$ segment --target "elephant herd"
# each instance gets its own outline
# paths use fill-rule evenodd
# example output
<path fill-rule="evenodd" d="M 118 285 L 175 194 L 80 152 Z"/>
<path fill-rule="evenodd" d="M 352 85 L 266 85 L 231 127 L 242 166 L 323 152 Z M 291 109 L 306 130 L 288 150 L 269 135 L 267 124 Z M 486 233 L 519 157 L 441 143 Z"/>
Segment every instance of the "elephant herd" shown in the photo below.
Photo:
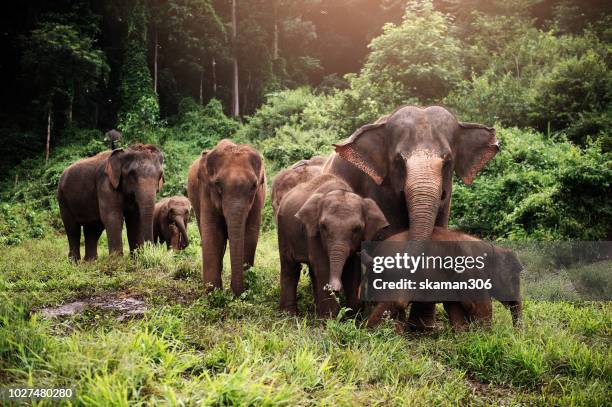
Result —
<path fill-rule="evenodd" d="M 271 199 L 277 225 L 280 266 L 280 308 L 289 313 L 297 313 L 296 292 L 302 264 L 308 265 L 317 316 L 335 316 L 339 310 L 338 292 L 343 292 L 347 307 L 356 312 L 364 308 L 360 297 L 361 275 L 360 250 L 362 241 L 456 241 L 461 252 L 463 242 L 479 239 L 448 229 L 453 173 L 469 184 L 499 149 L 494 129 L 483 125 L 459 122 L 453 114 L 439 106 L 426 107 L 404 106 L 372 123 L 361 127 L 347 139 L 335 145 L 335 154 L 305 159 L 278 173 L 273 182 Z M 222 260 L 229 240 L 232 290 L 237 296 L 245 290 L 243 272 L 254 263 L 266 190 L 266 179 L 263 158 L 253 147 L 222 140 L 212 149 L 203 153 L 189 168 L 187 182 L 188 199 L 181 197 L 166 198 L 155 204 L 155 195 L 163 186 L 163 154 L 156 146 L 137 144 L 81 160 L 66 168 L 60 179 L 57 197 L 69 244 L 69 257 L 74 260 L 80 259 L 80 235 L 82 226 L 85 237 L 85 260 L 95 259 L 97 252 L 97 242 L 102 231 L 106 229 L 110 253 L 122 253 L 122 226 L 125 219 L 130 251 L 148 241 L 159 241 L 179 251 L 189 244 L 186 230 L 190 211 L 194 210 L 201 239 L 203 281 L 207 289 L 221 288 Z M 435 325 L 435 302 L 414 302 L 407 298 L 403 300 L 376 304 L 368 319 L 368 326 L 376 326 L 384 315 L 396 317 L 396 328 L 426 329 Z M 499 297 L 492 291 L 483 301 L 444 302 L 452 328 L 462 330 L 471 322 L 490 323 L 492 314 L 491 297 Z M 502 264 L 493 280 L 502 284 L 517 278 L 522 268 L 513 252 L 493 246 Z M 510 309 L 515 325 L 520 321 L 522 304 L 520 300 L 502 302 Z M 410 304 L 408 319 L 404 313 Z"/>

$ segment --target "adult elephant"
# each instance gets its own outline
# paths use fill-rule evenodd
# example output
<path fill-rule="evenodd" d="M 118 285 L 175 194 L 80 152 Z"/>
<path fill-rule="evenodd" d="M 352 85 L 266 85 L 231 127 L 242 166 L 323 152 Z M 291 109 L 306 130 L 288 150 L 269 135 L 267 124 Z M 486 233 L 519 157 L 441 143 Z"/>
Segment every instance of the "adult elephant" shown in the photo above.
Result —
<path fill-rule="evenodd" d="M 263 159 L 255 149 L 247 145 L 238 145 L 229 140 L 221 140 L 213 150 L 203 152 L 201 157 L 193 162 L 188 172 L 188 196 L 197 217 L 202 245 L 202 266 L 204 284 L 213 288 L 221 288 L 222 284 L 221 278 L 222 264 L 227 239 L 229 241 L 231 262 L 231 287 L 236 296 L 244 291 L 243 273 L 245 264 L 248 267 L 253 265 L 261 221 L 261 213 L 265 197 L 266 181 Z"/>
<path fill-rule="evenodd" d="M 451 112 L 440 106 L 425 107 L 403 106 L 374 123 L 363 126 L 344 141 L 335 145 L 336 152 L 326 163 L 323 172 L 334 174 L 344 179 L 359 195 L 373 199 L 381 209 L 390 224 L 381 239 L 409 228 L 408 240 L 429 240 L 435 226 L 447 227 L 450 209 L 453 171 L 468 185 L 475 176 L 499 150 L 494 128 L 478 124 L 459 122 Z M 432 305 L 414 304 L 411 310 L 411 323 L 420 326 L 433 325 L 434 309 Z"/>
<path fill-rule="evenodd" d="M 160 149 L 153 145 L 136 144 L 124 149 L 117 149 L 100 153 L 95 156 L 80 160 L 65 169 L 60 178 L 57 197 L 69 244 L 69 257 L 74 260 L 80 260 L 80 243 L 81 227 L 83 227 L 85 238 L 85 260 L 91 260 L 97 258 L 97 242 L 103 230 L 107 231 L 109 253 L 122 254 L 122 227 L 125 218 L 130 251 L 134 250 L 146 241 L 152 241 L 153 233 L 153 217 L 156 193 L 163 187 L 163 155 Z"/>

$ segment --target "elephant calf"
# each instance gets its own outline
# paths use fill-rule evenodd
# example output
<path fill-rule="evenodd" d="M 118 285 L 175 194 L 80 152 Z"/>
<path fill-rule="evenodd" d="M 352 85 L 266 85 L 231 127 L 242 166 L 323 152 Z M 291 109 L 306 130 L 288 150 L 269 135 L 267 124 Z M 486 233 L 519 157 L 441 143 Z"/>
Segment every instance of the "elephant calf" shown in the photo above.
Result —
<path fill-rule="evenodd" d="M 188 196 L 196 214 L 202 245 L 203 282 L 209 288 L 222 288 L 221 273 L 227 239 L 229 241 L 231 264 L 231 288 L 237 296 L 244 291 L 243 273 L 245 265 L 249 267 L 253 265 L 261 221 L 261 213 L 265 199 L 266 181 L 263 159 L 257 150 L 247 145 L 238 145 L 229 140 L 221 140 L 212 150 L 203 152 L 200 158 L 193 162 L 188 171 Z"/>
<path fill-rule="evenodd" d="M 488 268 L 483 269 L 492 283 L 492 288 L 488 290 L 482 290 L 471 294 L 461 301 L 447 301 L 443 303 L 448 315 L 449 321 L 454 330 L 459 331 L 464 330 L 469 323 L 478 323 L 489 326 L 492 318 L 492 303 L 491 298 L 497 298 L 509 309 L 512 315 L 513 325 L 519 325 L 522 312 L 522 302 L 520 298 L 520 273 L 523 268 L 514 252 L 504 248 L 486 244 L 489 248 L 493 257 L 490 261 Z M 462 256 L 474 254 L 470 252 L 481 250 L 482 246 L 474 246 L 474 242 L 486 243 L 481 240 L 461 232 L 449 230 L 441 227 L 435 227 L 430 241 L 447 242 L 457 242 L 452 247 L 444 246 L 450 253 L 440 253 L 441 255 Z M 378 303 L 368 318 L 368 327 L 377 326 L 385 312 L 403 319 L 405 309 L 412 300 L 408 294 L 399 301 L 391 303 L 387 302 Z M 404 231 L 390 237 L 385 241 L 408 241 L 409 231 Z M 384 253 L 384 250 L 379 250 L 374 254 L 377 256 L 394 255 L 394 253 Z M 464 282 L 468 277 L 467 270 L 464 274 Z M 440 272 L 436 269 L 433 273 Z M 511 297 L 515 300 L 507 300 Z"/>
<path fill-rule="evenodd" d="M 191 208 L 191 204 L 186 197 L 178 196 L 174 196 L 163 199 L 156 204 L 154 212 L 153 239 L 155 243 L 166 243 L 168 249 L 179 250 L 185 249 L 189 244 L 187 230 Z"/>
<path fill-rule="evenodd" d="M 292 189 L 299 184 L 310 180 L 321 174 L 323 166 L 328 158 L 327 156 L 316 156 L 306 160 L 302 160 L 294 164 L 289 168 L 281 171 L 275 176 L 272 182 L 272 205 L 274 213 L 277 214 L 282 198 Z"/>
<path fill-rule="evenodd" d="M 159 148 L 153 145 L 134 144 L 126 149 L 117 149 L 100 153 L 93 157 L 80 160 L 66 168 L 60 177 L 57 195 L 61 215 L 65 228 L 69 244 L 69 257 L 74 260 L 80 260 L 80 245 L 81 227 L 83 227 L 85 238 L 85 260 L 97 258 L 97 242 L 103 230 L 107 233 L 109 252 L 121 254 L 123 249 L 122 238 L 122 228 L 125 219 L 130 251 L 134 250 L 146 241 L 152 241 L 153 229 L 153 217 L 156 193 L 163 187 L 163 153 Z"/>
<path fill-rule="evenodd" d="M 317 177 L 292 189 L 282 200 L 277 214 L 279 247 L 281 264 L 281 292 L 280 305 L 281 309 L 294 314 L 297 312 L 296 299 L 296 291 L 302 263 L 308 264 L 312 281 L 317 315 L 321 317 L 334 316 L 338 311 L 338 304 L 331 291 L 338 292 L 344 287 L 348 306 L 356 310 L 359 306 L 358 294 L 360 269 L 353 267 L 345 267 L 346 260 L 360 250 L 361 241 L 371 239 L 379 230 L 388 226 L 387 220 L 373 200 L 363 198 L 352 192 L 346 183 L 333 175 L 325 174 Z"/>

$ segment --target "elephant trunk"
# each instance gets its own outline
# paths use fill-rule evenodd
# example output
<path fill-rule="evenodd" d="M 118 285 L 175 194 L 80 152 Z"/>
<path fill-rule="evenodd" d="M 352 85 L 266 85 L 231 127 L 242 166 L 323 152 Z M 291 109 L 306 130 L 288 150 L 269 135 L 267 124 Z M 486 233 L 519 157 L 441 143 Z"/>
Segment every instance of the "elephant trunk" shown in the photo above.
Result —
<path fill-rule="evenodd" d="M 441 160 L 436 160 L 427 155 L 420 154 L 406 160 L 406 172 L 407 176 L 404 186 L 405 199 L 408 207 L 408 211 L 410 226 L 408 237 L 409 240 L 423 241 L 430 239 L 432 234 L 439 207 L 441 196 L 442 173 Z"/>
<path fill-rule="evenodd" d="M 142 240 L 138 242 L 138 246 L 140 246 L 145 242 L 153 242 L 153 219 L 155 203 L 155 192 L 151 193 L 146 193 L 140 193 L 136 196 L 138 207 L 140 222 L 140 233 Z"/>
<path fill-rule="evenodd" d="M 342 284 L 341 279 L 344 266 L 349 255 L 349 249 L 346 243 L 338 243 L 329 248 L 329 284 L 332 291 L 337 292 L 342 291 Z"/>
<path fill-rule="evenodd" d="M 518 327 L 521 325 L 522 319 L 522 301 L 518 300 L 519 301 L 502 301 L 503 304 L 510 310 L 512 317 L 513 326 Z"/>
<path fill-rule="evenodd" d="M 230 253 L 231 273 L 231 286 L 235 295 L 241 294 L 244 290 L 243 274 L 245 261 L 244 256 L 245 222 L 246 224 L 244 205 L 243 203 L 237 203 L 230 206 L 231 209 L 226 213 L 225 217 L 227 222 Z"/>
<path fill-rule="evenodd" d="M 178 217 L 175 221 L 177 227 L 179 231 L 181 239 L 179 243 L 179 247 L 180 249 L 184 249 L 189 245 L 189 241 L 184 220 Z"/>

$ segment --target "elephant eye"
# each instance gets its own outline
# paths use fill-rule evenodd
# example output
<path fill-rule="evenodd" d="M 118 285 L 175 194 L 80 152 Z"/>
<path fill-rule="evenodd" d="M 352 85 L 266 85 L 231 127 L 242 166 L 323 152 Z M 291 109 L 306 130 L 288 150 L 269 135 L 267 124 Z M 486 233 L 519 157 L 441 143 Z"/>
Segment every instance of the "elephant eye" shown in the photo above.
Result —
<path fill-rule="evenodd" d="M 223 190 L 223 188 L 222 184 L 220 180 L 216 180 L 214 182 L 215 188 L 216 188 L 218 193 L 221 194 Z"/>
<path fill-rule="evenodd" d="M 319 226 L 321 231 L 326 232 L 327 232 L 327 227 L 325 223 L 320 223 Z"/>

